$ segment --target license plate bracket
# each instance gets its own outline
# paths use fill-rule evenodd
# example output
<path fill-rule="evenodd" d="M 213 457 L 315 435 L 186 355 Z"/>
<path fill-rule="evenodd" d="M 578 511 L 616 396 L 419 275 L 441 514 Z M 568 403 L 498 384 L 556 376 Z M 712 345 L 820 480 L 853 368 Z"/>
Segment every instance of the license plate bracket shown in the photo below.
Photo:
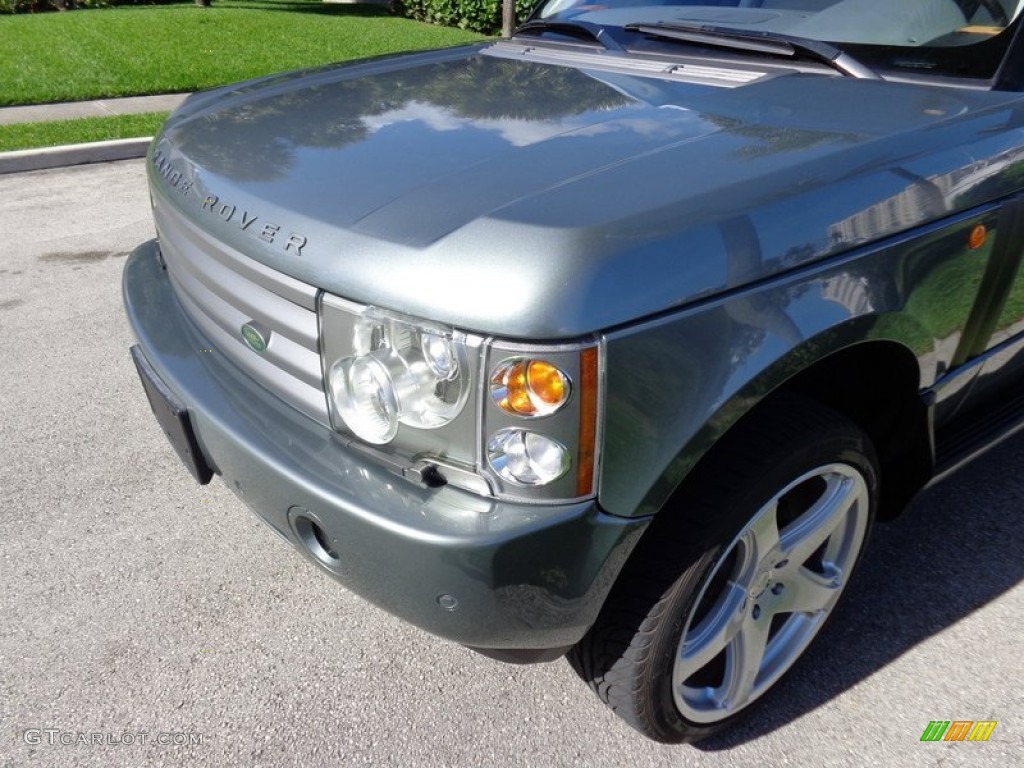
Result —
<path fill-rule="evenodd" d="M 169 442 L 185 466 L 200 485 L 204 485 L 210 482 L 213 472 L 202 456 L 187 408 L 181 404 L 159 377 L 148 362 L 139 347 L 135 345 L 130 350 L 133 361 L 147 395 L 152 411 Z"/>

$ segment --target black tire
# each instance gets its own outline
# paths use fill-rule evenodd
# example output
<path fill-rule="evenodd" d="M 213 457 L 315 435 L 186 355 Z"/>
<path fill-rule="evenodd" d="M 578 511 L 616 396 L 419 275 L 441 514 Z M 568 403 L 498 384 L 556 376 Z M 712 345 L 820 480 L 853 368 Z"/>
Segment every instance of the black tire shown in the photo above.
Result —
<path fill-rule="evenodd" d="M 878 471 L 874 448 L 865 433 L 841 414 L 807 399 L 788 396 L 769 403 L 729 433 L 696 469 L 670 507 L 661 511 L 629 560 L 593 628 L 569 654 L 569 662 L 604 702 L 635 728 L 655 740 L 671 743 L 704 739 L 741 716 L 788 671 L 825 624 L 860 557 L 878 506 Z M 799 561 L 820 536 L 825 536 L 808 557 Z M 773 524 L 778 547 L 771 548 Z M 765 505 L 777 499 L 774 513 Z"/>

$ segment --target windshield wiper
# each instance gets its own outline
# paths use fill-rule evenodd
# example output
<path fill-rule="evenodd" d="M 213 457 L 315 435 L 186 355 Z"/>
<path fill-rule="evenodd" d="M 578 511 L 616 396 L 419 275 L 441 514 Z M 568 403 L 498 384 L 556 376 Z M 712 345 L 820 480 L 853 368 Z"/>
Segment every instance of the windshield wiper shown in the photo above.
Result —
<path fill-rule="evenodd" d="M 603 45 L 606 50 L 624 52 L 623 47 L 609 35 L 605 28 L 597 24 L 580 20 L 571 20 L 549 21 L 540 19 L 525 22 L 514 31 L 513 35 L 532 32 L 537 33 L 549 31 L 577 38 L 591 39 Z"/>
<path fill-rule="evenodd" d="M 710 25 L 659 22 L 655 24 L 626 24 L 625 29 L 663 39 L 696 43 L 742 50 L 789 56 L 802 55 L 827 65 L 848 76 L 865 79 L 881 79 L 875 72 L 844 51 L 827 42 L 764 31 L 741 30 Z"/>

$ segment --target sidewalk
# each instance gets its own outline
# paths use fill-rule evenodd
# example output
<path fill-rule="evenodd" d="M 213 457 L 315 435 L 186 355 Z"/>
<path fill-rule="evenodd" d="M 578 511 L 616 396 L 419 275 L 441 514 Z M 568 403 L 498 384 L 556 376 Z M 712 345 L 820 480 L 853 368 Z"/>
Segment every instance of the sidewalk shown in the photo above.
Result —
<path fill-rule="evenodd" d="M 174 110 L 189 94 L 165 94 L 161 95 L 13 107 L 0 107 L 0 125 L 131 114 Z M 6 152 L 0 152 L 0 174 L 88 163 L 143 157 L 152 137 L 137 138 Z"/>
<path fill-rule="evenodd" d="M 172 110 L 180 104 L 188 94 L 163 94 L 165 95 L 146 96 L 25 106 L 0 107 L 0 125 L 6 125 L 30 122 L 42 122 L 69 119 L 110 116 Z"/>

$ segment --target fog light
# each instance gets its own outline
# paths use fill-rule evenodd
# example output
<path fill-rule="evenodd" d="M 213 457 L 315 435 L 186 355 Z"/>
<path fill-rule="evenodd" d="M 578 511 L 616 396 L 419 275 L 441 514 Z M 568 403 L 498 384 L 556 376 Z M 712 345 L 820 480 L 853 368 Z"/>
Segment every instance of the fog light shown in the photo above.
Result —
<path fill-rule="evenodd" d="M 570 457 L 567 448 L 557 441 L 541 434 L 519 429 L 509 428 L 496 432 L 487 443 L 488 463 L 498 475 L 509 482 L 529 486 L 545 485 L 563 476 L 570 467 Z"/>

